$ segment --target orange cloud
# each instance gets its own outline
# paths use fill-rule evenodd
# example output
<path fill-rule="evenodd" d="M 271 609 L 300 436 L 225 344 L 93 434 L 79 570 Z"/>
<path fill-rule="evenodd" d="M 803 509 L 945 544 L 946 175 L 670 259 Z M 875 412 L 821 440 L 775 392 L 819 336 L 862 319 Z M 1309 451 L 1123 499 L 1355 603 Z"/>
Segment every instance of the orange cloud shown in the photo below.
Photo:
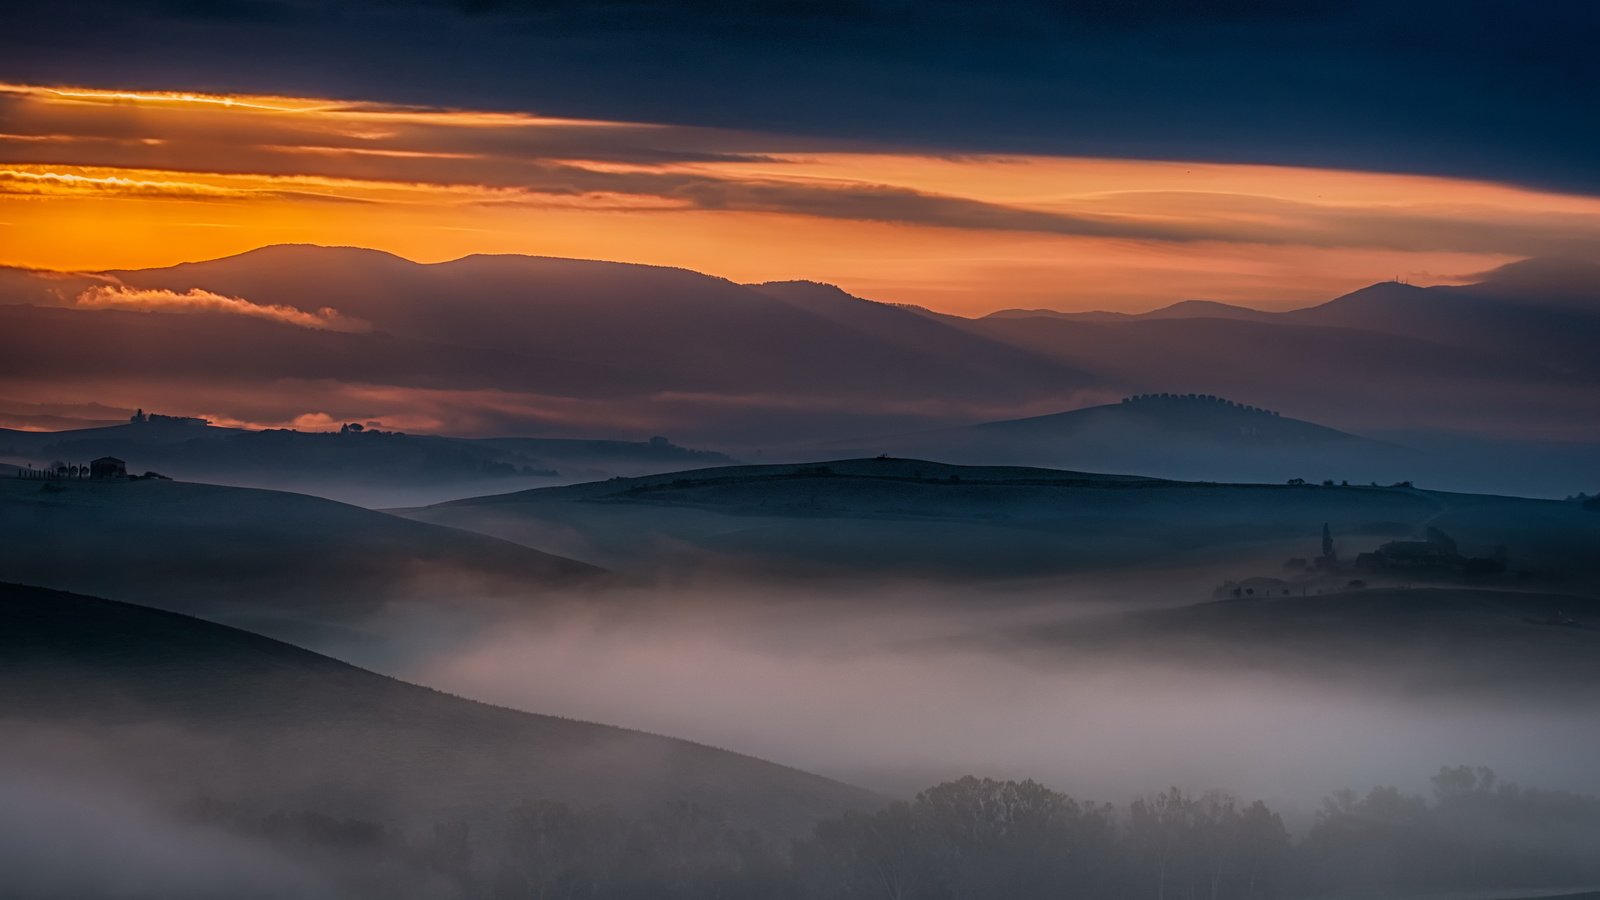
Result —
<path fill-rule="evenodd" d="M 312 313 L 286 306 L 258 304 L 238 297 L 230 297 L 199 289 L 191 289 L 181 293 L 169 290 L 138 289 L 120 285 L 99 285 L 87 289 L 78 295 L 75 302 L 78 307 L 171 313 L 219 313 L 267 319 L 306 328 L 342 331 L 364 331 L 369 327 L 367 323 L 346 317 L 333 308 L 323 307 Z"/>
<path fill-rule="evenodd" d="M 166 180 L 143 180 L 121 176 L 92 177 L 66 172 L 36 172 L 13 169 L 0 169 L 0 193 L 42 196 L 87 195 L 118 195 L 193 200 L 241 199 L 249 195 L 245 191 L 190 182 Z"/>

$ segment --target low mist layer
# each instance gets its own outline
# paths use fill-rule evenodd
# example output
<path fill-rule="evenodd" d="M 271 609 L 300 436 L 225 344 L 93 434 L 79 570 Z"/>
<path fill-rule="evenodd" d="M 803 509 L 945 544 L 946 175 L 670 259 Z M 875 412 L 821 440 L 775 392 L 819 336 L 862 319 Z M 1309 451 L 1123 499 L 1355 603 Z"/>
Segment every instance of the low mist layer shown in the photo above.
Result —
<path fill-rule="evenodd" d="M 1108 643 L 1106 601 L 1081 586 L 1084 604 L 1053 593 L 1011 594 L 1003 608 L 984 609 L 983 599 L 926 587 L 854 586 L 816 595 L 790 589 L 693 589 L 669 593 L 651 603 L 499 627 L 481 639 L 439 649 L 407 672 L 417 680 L 490 701 L 688 736 L 895 793 L 967 772 L 1038 778 L 1081 792 L 1113 796 L 1162 781 L 1196 788 L 1227 787 L 1274 800 L 1303 816 L 1321 793 L 1347 782 L 1418 782 L 1441 760 L 1461 758 L 1511 771 L 1538 772 L 1558 784 L 1600 789 L 1585 749 L 1600 738 L 1588 701 L 1559 688 L 1560 672 L 1509 697 L 1488 685 L 1498 664 L 1509 674 L 1519 661 L 1440 657 L 1423 644 L 1376 660 L 1337 659 L 1338 650 L 1265 664 L 1260 653 L 1197 633 L 1187 642 L 1169 635 L 1142 653 L 1138 635 L 1151 642 L 1157 630 L 1128 625 L 1133 638 Z M 1483 678 L 1456 689 L 1405 690 L 1421 671 L 1449 683 L 1471 673 Z M 1029 635 L 1052 630 L 1061 650 L 1021 642 Z M 912 603 L 913 591 L 938 603 Z M 1381 639 L 1382 620 L 1367 625 Z M 1059 638 L 1082 632 L 1077 644 Z"/>

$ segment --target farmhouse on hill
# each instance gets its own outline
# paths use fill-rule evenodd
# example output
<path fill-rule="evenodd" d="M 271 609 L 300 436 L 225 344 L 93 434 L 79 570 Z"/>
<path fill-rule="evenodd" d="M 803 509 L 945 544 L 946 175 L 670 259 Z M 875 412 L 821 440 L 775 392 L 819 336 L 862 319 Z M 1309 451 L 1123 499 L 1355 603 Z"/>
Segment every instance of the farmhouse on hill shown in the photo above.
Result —
<path fill-rule="evenodd" d="M 93 480 L 123 479 L 127 477 L 126 462 L 116 457 L 106 456 L 94 460 L 89 463 L 89 477 Z"/>

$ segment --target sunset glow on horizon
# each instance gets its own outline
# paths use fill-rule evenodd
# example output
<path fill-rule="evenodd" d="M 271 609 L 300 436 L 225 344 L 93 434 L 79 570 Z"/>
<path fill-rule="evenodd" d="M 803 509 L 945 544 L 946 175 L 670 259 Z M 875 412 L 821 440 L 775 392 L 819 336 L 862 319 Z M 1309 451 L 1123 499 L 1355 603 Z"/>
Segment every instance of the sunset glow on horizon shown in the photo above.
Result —
<path fill-rule="evenodd" d="M 0 84 L 0 264 L 59 270 L 145 268 L 224 256 L 279 242 L 363 246 L 430 263 L 481 253 L 519 253 L 679 266 L 744 282 L 802 279 L 831 282 L 859 295 L 972 316 L 1007 307 L 1139 310 L 1193 297 L 1275 308 L 1300 306 L 1397 275 L 1418 283 L 1451 283 L 1517 258 L 1579 254 L 1600 240 L 1600 199 L 1462 179 L 1258 165 L 1031 156 L 938 156 L 891 147 L 723 130 L 304 98 Z"/>

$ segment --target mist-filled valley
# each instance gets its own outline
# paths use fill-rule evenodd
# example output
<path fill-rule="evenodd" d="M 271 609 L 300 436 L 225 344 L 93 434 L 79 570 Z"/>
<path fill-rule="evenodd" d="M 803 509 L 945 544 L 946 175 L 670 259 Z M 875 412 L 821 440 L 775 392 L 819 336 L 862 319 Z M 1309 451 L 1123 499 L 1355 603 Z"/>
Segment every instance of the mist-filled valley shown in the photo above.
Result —
<path fill-rule="evenodd" d="M 1596 883 L 1589 848 L 1600 833 L 1595 684 L 1600 680 L 1600 517 L 1583 502 L 1440 493 L 1405 485 L 1191 483 L 1044 469 L 960 466 L 890 457 L 711 468 L 493 495 L 383 513 L 297 494 L 176 482 L 20 475 L 5 480 L 3 581 L 72 590 L 4 589 L 7 827 L 72 830 L 143 887 L 127 891 L 31 853 L 12 859 L 37 894 L 206 896 L 243 877 L 265 896 L 947 896 L 1047 896 L 1066 878 L 1102 893 L 1213 889 L 1219 897 L 1567 891 Z"/>

